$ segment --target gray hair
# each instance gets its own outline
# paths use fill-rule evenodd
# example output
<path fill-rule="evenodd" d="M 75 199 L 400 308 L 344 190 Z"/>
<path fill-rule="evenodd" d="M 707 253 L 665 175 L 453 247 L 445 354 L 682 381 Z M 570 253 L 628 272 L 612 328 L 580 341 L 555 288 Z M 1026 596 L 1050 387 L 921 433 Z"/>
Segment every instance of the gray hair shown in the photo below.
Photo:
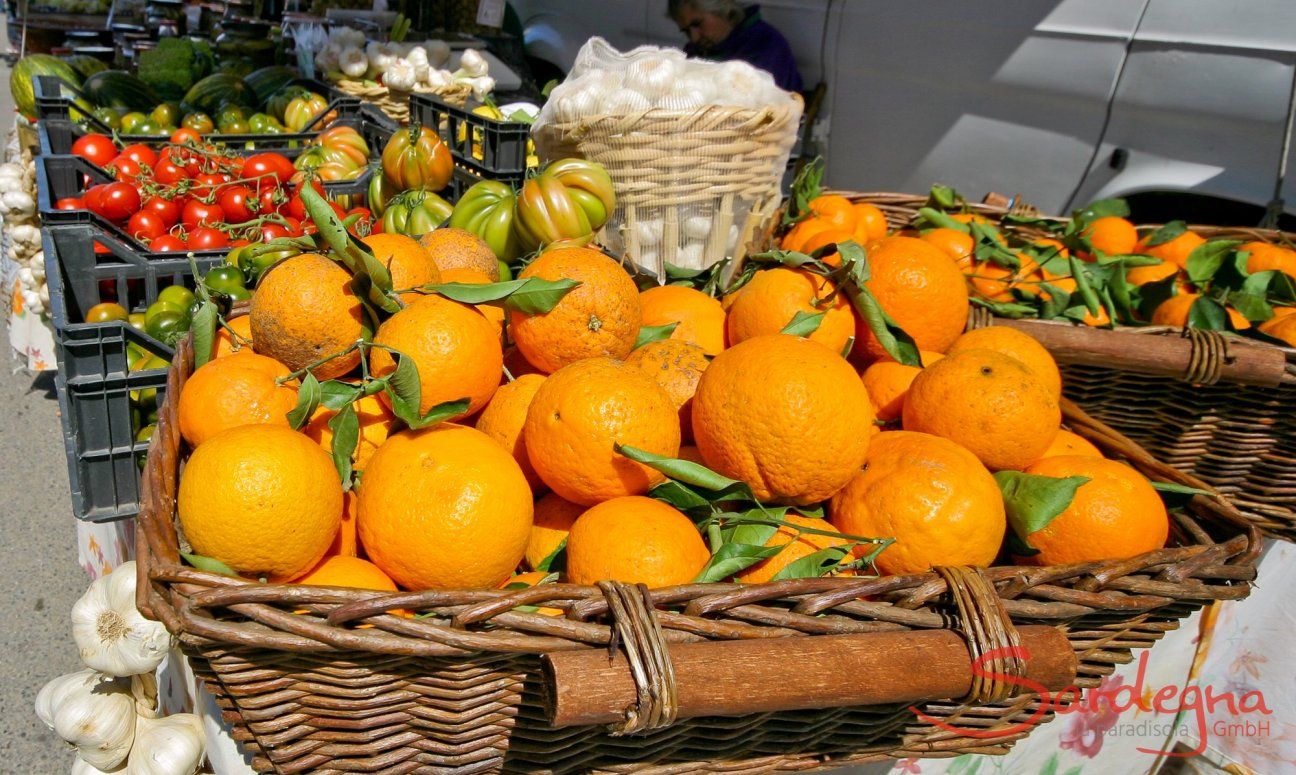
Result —
<path fill-rule="evenodd" d="M 691 8 L 701 13 L 712 13 L 727 19 L 732 23 L 736 24 L 744 18 L 746 12 L 737 0 L 668 0 L 668 17 L 672 19 L 678 19 L 680 12 L 686 8 Z"/>

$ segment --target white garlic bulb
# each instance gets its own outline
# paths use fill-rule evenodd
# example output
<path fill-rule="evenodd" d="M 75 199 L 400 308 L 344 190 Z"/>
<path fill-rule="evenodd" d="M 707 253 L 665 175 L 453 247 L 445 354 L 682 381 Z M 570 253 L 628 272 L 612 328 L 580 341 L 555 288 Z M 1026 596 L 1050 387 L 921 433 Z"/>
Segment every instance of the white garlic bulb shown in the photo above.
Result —
<path fill-rule="evenodd" d="M 194 775 L 203 762 L 205 756 L 206 738 L 201 719 L 192 713 L 180 713 L 156 719 L 139 718 L 135 742 L 128 759 L 126 775 Z"/>
<path fill-rule="evenodd" d="M 445 65 L 448 61 L 451 55 L 451 50 L 446 40 L 427 40 L 421 46 L 427 53 L 428 64 L 432 67 L 439 68 Z"/>
<path fill-rule="evenodd" d="M 684 218 L 682 231 L 685 237 L 692 240 L 704 240 L 709 237 L 712 229 L 712 219 L 706 216 L 697 215 Z"/>
<path fill-rule="evenodd" d="M 660 243 L 662 236 L 662 219 L 645 219 L 637 221 L 634 225 L 635 234 L 639 245 L 643 247 L 654 247 Z"/>
<path fill-rule="evenodd" d="M 172 645 L 171 635 L 161 623 L 145 619 L 136 608 L 135 600 L 137 579 L 135 563 L 129 560 L 109 574 L 93 582 L 72 608 L 72 631 L 83 661 L 88 667 L 111 676 L 121 677 L 149 673 L 156 669 Z"/>
<path fill-rule="evenodd" d="M 352 47 L 342 51 L 338 58 L 337 64 L 341 71 L 350 78 L 363 78 L 368 70 L 370 63 L 365 52 L 358 48 Z"/>
<path fill-rule="evenodd" d="M 6 191 L 0 197 L 7 213 L 13 216 L 26 218 L 35 214 L 36 207 L 34 199 L 30 194 L 24 191 Z"/>
<path fill-rule="evenodd" d="M 465 76 L 472 78 L 476 78 L 488 75 L 489 64 L 479 51 L 475 49 L 467 49 L 462 53 L 459 63 L 459 68 Z"/>
<path fill-rule="evenodd" d="M 742 61 L 730 61 L 724 63 L 719 67 L 715 82 L 716 93 L 723 97 L 723 104 L 748 107 L 757 105 L 767 93 L 767 80 L 772 83 L 771 77 Z"/>
<path fill-rule="evenodd" d="M 609 93 L 603 97 L 601 109 L 604 113 L 613 114 L 624 114 L 647 110 L 653 107 L 647 98 L 639 92 L 626 88 L 622 88 Z"/>
<path fill-rule="evenodd" d="M 414 67 L 416 83 L 425 82 L 430 66 L 426 50 L 420 46 L 415 46 L 410 49 L 405 58 Z"/>
<path fill-rule="evenodd" d="M 45 685 L 37 695 L 35 706 L 38 717 L 64 740 L 76 748 L 79 756 L 88 763 L 102 770 L 113 770 L 123 765 L 134 741 L 136 724 L 135 699 L 130 690 L 130 680 L 106 676 L 93 670 L 87 669 L 55 678 Z"/>
<path fill-rule="evenodd" d="M 627 66 L 624 76 L 624 86 L 637 92 L 650 100 L 659 99 L 671 90 L 679 74 L 679 68 L 675 60 L 661 56 L 646 55 L 637 57 Z"/>
<path fill-rule="evenodd" d="M 683 268 L 694 269 L 700 269 L 704 268 L 702 264 L 702 256 L 704 245 L 700 243 L 690 243 L 681 247 L 676 255 L 675 265 Z"/>
<path fill-rule="evenodd" d="M 108 773 L 86 762 L 79 757 L 76 757 L 70 771 L 71 775 L 109 775 Z"/>
<path fill-rule="evenodd" d="M 384 84 L 391 90 L 401 92 L 408 92 L 413 91 L 417 84 L 417 75 L 414 65 L 404 59 L 396 59 L 388 68 L 384 75 Z"/>
<path fill-rule="evenodd" d="M 425 80 L 428 86 L 434 89 L 441 89 L 454 85 L 454 80 L 450 71 L 432 68 L 430 67 Z"/>

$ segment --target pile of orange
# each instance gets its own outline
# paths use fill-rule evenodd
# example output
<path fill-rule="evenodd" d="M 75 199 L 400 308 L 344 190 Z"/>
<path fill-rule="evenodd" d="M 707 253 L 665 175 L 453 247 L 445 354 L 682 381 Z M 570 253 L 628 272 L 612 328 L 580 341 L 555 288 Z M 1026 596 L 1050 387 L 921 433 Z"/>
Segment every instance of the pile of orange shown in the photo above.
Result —
<path fill-rule="evenodd" d="M 731 576 L 748 584 L 781 577 L 828 553 L 818 572 L 872 573 L 861 559 L 883 545 L 875 566 L 882 573 L 914 573 L 945 564 L 987 565 L 1001 559 L 1009 520 L 992 470 L 1090 477 L 1069 508 L 1030 540 L 1041 564 L 1130 556 L 1162 547 L 1169 527 L 1165 509 L 1144 477 L 1059 428 L 1060 376 L 1041 345 L 1012 329 L 990 328 L 962 334 L 970 301 L 959 263 L 934 239 L 887 235 L 881 215 L 829 195 L 811 203 L 815 216 L 788 235 L 798 241 L 861 239 L 869 254 L 871 295 L 923 351 L 923 367 L 896 363 L 833 281 L 803 269 L 762 268 L 721 301 L 689 286 L 640 289 L 619 263 L 595 248 L 563 247 L 543 251 L 518 276 L 579 282 L 544 313 L 460 303 L 438 294 L 413 293 L 372 332 L 343 267 L 323 256 L 303 254 L 268 270 L 244 320 L 231 320 L 210 361 L 192 373 L 178 401 L 180 429 L 191 450 L 178 494 L 179 520 L 191 548 L 248 578 L 373 589 L 486 589 L 560 579 L 583 585 L 610 578 L 658 587 L 692 582 L 717 548 L 701 514 L 687 514 L 654 495 L 667 478 L 625 447 L 663 458 L 689 459 L 741 483 L 762 503 L 789 507 L 784 518 L 755 532 L 767 555 Z M 358 388 L 395 373 L 398 353 L 411 360 L 420 378 L 420 412 L 464 398 L 467 408 L 451 419 L 412 431 L 398 419 L 386 391 L 359 391 L 350 411 L 322 404 L 293 431 L 289 418 L 308 373 Z M 406 288 L 451 277 L 490 283 L 485 250 L 461 234 L 433 234 L 422 241 L 390 235 L 370 239 L 370 247 Z M 329 450 L 349 422 L 358 440 L 348 467 L 358 473 L 351 493 Z M 797 336 L 782 331 L 799 314 L 820 315 L 817 329 Z M 646 328 L 668 336 L 640 338 Z"/>

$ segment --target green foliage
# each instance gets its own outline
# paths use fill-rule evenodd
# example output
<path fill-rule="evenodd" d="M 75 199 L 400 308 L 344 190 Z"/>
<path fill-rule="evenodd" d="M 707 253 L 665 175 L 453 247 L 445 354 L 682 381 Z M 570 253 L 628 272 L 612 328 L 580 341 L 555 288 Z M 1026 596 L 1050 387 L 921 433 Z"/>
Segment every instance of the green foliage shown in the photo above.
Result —
<path fill-rule="evenodd" d="M 140 52 L 137 71 L 139 78 L 154 89 L 163 100 L 176 101 L 183 99 L 190 88 L 209 72 L 211 65 L 210 49 L 203 50 L 198 44 L 186 38 L 163 37 L 159 40 L 156 48 Z"/>

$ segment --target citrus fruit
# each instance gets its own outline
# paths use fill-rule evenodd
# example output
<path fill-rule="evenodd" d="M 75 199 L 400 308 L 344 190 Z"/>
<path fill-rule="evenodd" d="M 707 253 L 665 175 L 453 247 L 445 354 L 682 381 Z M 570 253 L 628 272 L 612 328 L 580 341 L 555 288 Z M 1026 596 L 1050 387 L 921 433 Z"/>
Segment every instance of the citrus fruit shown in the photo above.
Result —
<path fill-rule="evenodd" d="M 836 529 L 824 519 L 806 517 L 789 513 L 782 518 L 792 525 L 780 525 L 773 535 L 764 543 L 766 547 L 779 546 L 784 547 L 780 552 L 753 565 L 743 571 L 736 577 L 739 582 L 752 584 L 770 581 L 787 566 L 820 550 L 850 543 L 845 537 L 798 531 L 797 526 L 837 533 Z"/>
<path fill-rule="evenodd" d="M 816 232 L 802 243 L 801 252 L 810 253 L 831 244 L 835 244 L 853 240 L 858 242 L 855 231 L 833 227 Z M 840 266 L 841 260 L 838 251 L 834 250 L 821 256 L 821 260 L 830 266 Z"/>
<path fill-rule="evenodd" d="M 391 272 L 393 290 L 403 290 L 431 283 L 438 283 L 442 281 L 439 269 L 432 256 L 413 238 L 402 234 L 390 233 L 376 233 L 365 237 L 361 241 L 370 248 L 377 260 Z"/>
<path fill-rule="evenodd" d="M 450 424 L 443 424 L 416 431 L 405 431 L 392 435 L 368 462 L 359 491 L 357 515 L 358 534 L 369 558 L 401 586 L 412 590 L 493 588 L 508 577 L 523 557 L 533 519 L 532 495 L 520 468 L 509 453 L 478 430 Z"/>
<path fill-rule="evenodd" d="M 887 237 L 867 245 L 867 255 L 871 276 L 865 284 L 891 319 L 912 338 L 920 349 L 943 353 L 963 330 L 967 322 L 968 292 L 964 278 L 952 259 L 938 248 L 920 239 L 908 237 Z M 886 352 L 862 318 L 857 327 L 855 351 L 869 359 L 879 358 Z"/>
<path fill-rule="evenodd" d="M 1151 484 L 1139 472 L 1120 462 L 1087 456 L 1058 456 L 1042 459 L 1026 469 L 1026 473 L 1057 478 L 1077 476 L 1087 477 L 1089 481 L 1078 488 L 1070 505 L 1042 529 L 1026 536 L 1027 543 L 1040 552 L 1030 560 L 1043 565 L 1065 564 L 1131 557 L 1162 548 L 1169 534 L 1169 519 L 1163 502 Z"/>
<path fill-rule="evenodd" d="M 691 418 L 692 402 L 699 380 L 709 364 L 704 350 L 700 347 L 683 341 L 668 339 L 649 343 L 638 348 L 626 359 L 626 363 L 639 367 L 653 379 L 669 397 L 678 410 L 682 440 L 692 440 Z"/>
<path fill-rule="evenodd" d="M 553 373 L 540 387 L 531 401 L 523 431 L 529 458 L 538 475 L 554 492 L 573 502 L 589 506 L 612 497 L 641 494 L 665 479 L 661 473 L 615 452 L 614 444 L 621 444 L 663 456 L 675 457 L 680 444 L 679 412 L 667 394 L 641 368 L 608 358 L 591 358 L 571 364 Z"/>
<path fill-rule="evenodd" d="M 777 267 L 757 272 L 743 288 L 728 313 L 727 324 L 728 340 L 731 346 L 755 337 L 780 333 L 799 313 L 823 315 L 816 330 L 807 337 L 835 352 L 840 352 L 855 333 L 856 326 L 854 312 L 844 295 L 836 293 L 836 286 L 830 281 L 806 271 Z"/>
<path fill-rule="evenodd" d="M 545 251 L 518 275 L 519 279 L 540 278 L 547 280 L 569 279 L 581 283 L 563 297 L 549 312 L 532 315 L 512 309 L 508 313 L 511 336 L 525 357 L 543 372 L 550 373 L 581 359 L 602 356 L 625 358 L 633 348 L 642 322 L 638 290 L 630 277 L 619 264 L 598 250 L 587 248 L 559 248 Z"/>
<path fill-rule="evenodd" d="M 245 425 L 218 433 L 192 452 L 180 481 L 177 502 L 180 525 L 195 554 L 219 560 L 235 571 L 251 578 L 266 577 L 272 584 L 293 579 L 312 568 L 322 558 L 337 534 L 343 509 L 343 494 L 340 479 L 329 456 L 307 437 L 282 425 Z"/>
<path fill-rule="evenodd" d="M 1139 240 L 1136 228 L 1131 222 L 1122 217 L 1108 216 L 1095 219 L 1084 228 L 1082 235 L 1088 238 L 1091 245 L 1094 249 L 1108 255 L 1118 255 L 1134 253 Z"/>
<path fill-rule="evenodd" d="M 918 238 L 935 246 L 956 262 L 960 269 L 970 266 L 973 260 L 973 253 L 975 246 L 975 241 L 969 233 L 949 228 L 937 228 L 924 231 Z"/>
<path fill-rule="evenodd" d="M 587 508 L 568 501 L 553 493 L 548 493 L 536 502 L 534 508 L 534 518 L 525 553 L 525 560 L 528 567 L 535 569 L 546 559 L 550 557 L 566 539 L 573 523 Z"/>
<path fill-rule="evenodd" d="M 651 588 L 685 584 L 693 580 L 709 560 L 709 554 L 697 529 L 687 516 L 663 502 L 640 496 L 624 496 L 610 499 L 587 510 L 575 521 L 568 536 L 566 574 L 571 583 L 588 585 L 603 580 L 615 580 L 627 583 L 642 583 Z"/>
<path fill-rule="evenodd" d="M 1253 274 L 1263 271 L 1274 270 L 1284 273 L 1291 277 L 1296 278 L 1296 250 L 1260 241 L 1251 241 L 1238 247 L 1236 251 L 1249 253 L 1246 268 L 1248 273 Z"/>
<path fill-rule="evenodd" d="M 356 557 L 346 556 L 326 557 L 322 562 L 305 575 L 295 581 L 296 584 L 305 585 L 354 588 L 387 591 L 397 591 L 397 586 L 383 571 L 371 562 Z"/>
<path fill-rule="evenodd" d="M 344 492 L 344 507 L 339 529 L 325 556 L 356 556 L 360 555 L 356 527 L 356 491 L 352 489 Z"/>
<path fill-rule="evenodd" d="M 875 433 L 874 413 L 862 381 L 845 360 L 828 348 L 807 339 L 776 334 L 749 339 L 728 349 L 715 358 L 701 378 L 694 399 L 692 419 L 696 443 L 709 467 L 726 476 L 746 482 L 761 501 L 804 505 L 824 500 L 841 488 L 861 465 L 871 436 Z"/>
<path fill-rule="evenodd" d="M 418 240 L 418 244 L 423 247 L 436 265 L 444 275 L 447 270 L 458 269 L 473 269 L 481 272 L 488 277 L 488 282 L 498 282 L 500 278 L 499 262 L 489 245 L 477 235 L 464 229 L 446 227 L 423 234 Z"/>
<path fill-rule="evenodd" d="M 246 349 L 251 350 L 252 337 L 250 316 L 246 315 L 226 319 L 224 326 L 218 326 L 214 340 L 213 358 L 219 358 Z"/>
<path fill-rule="evenodd" d="M 1181 268 L 1186 268 L 1187 259 L 1194 250 L 1205 242 L 1204 238 L 1190 231 L 1186 231 L 1171 239 L 1154 246 L 1147 245 L 1148 237 L 1139 242 L 1136 249 L 1140 252 L 1173 264 Z"/>
<path fill-rule="evenodd" d="M 896 542 L 881 552 L 876 561 L 879 572 L 889 575 L 921 573 L 935 566 L 969 565 L 986 566 L 995 560 L 1007 526 L 1002 496 L 994 478 L 972 452 L 947 439 L 922 433 L 896 431 L 880 433 L 871 442 L 864 466 L 829 504 L 830 521 L 844 533 L 869 537 L 894 537 Z M 871 551 L 868 544 L 855 551 Z"/>
<path fill-rule="evenodd" d="M 859 216 L 854 209 L 850 200 L 843 196 L 835 194 L 822 194 L 811 199 L 808 203 L 808 208 L 813 218 L 834 228 L 850 231 L 854 229 Z"/>
<path fill-rule="evenodd" d="M 285 366 L 274 359 L 246 351 L 223 358 L 213 360 L 194 371 L 184 385 L 178 406 L 178 416 L 181 433 L 190 446 L 196 447 L 223 430 L 248 424 L 272 424 L 289 427 L 287 415 L 297 403 L 296 382 L 280 384 L 276 381 L 291 374 Z"/>
<path fill-rule="evenodd" d="M 1041 458 L 1071 455 L 1079 455 L 1102 458 L 1103 456 L 1100 450 L 1085 438 L 1065 429 L 1060 429 L 1052 442 Z"/>
<path fill-rule="evenodd" d="M 677 323 L 669 338 L 695 344 L 702 348 L 707 355 L 716 356 L 725 346 L 726 314 L 719 301 L 698 290 L 683 286 L 666 285 L 653 287 L 641 292 L 640 297 L 643 327 L 654 327 Z"/>
<path fill-rule="evenodd" d="M 705 463 L 698 448 L 694 445 L 681 445 L 679 452 L 676 458 L 704 465 Z"/>
<path fill-rule="evenodd" d="M 883 359 L 870 364 L 861 375 L 864 384 L 877 415 L 877 419 L 888 422 L 901 416 L 905 397 L 911 384 L 921 371 L 919 367 L 902 364 L 891 359 Z M 944 356 L 939 353 L 920 351 L 920 358 L 925 368 Z"/>
<path fill-rule="evenodd" d="M 1196 293 L 1180 293 L 1167 299 L 1157 306 L 1152 315 L 1151 321 L 1153 325 L 1167 326 L 1181 328 L 1188 326 L 1190 310 L 1200 295 Z M 1235 329 L 1240 330 L 1250 328 L 1251 324 L 1249 320 L 1236 310 L 1230 307 L 1225 307 L 1230 321 Z"/>
<path fill-rule="evenodd" d="M 856 241 L 866 245 L 868 242 L 885 237 L 888 229 L 888 223 L 885 215 L 881 209 L 869 203 L 855 203 L 852 207 L 857 218 L 855 228 Z"/>
<path fill-rule="evenodd" d="M 1289 346 L 1296 347 L 1296 315 L 1288 314 L 1272 318 L 1259 326 L 1259 330 L 1272 337 L 1282 340 Z"/>
<path fill-rule="evenodd" d="M 526 374 L 499 386 L 490 400 L 477 419 L 475 428 L 493 439 L 510 452 L 518 463 L 533 490 L 543 489 L 543 484 L 529 460 L 523 428 L 527 417 L 527 411 L 536 393 L 545 380 L 544 375 Z"/>
<path fill-rule="evenodd" d="M 989 326 L 970 331 L 960 336 L 947 351 L 947 356 L 972 349 L 991 350 L 1017 359 L 1038 377 L 1055 397 L 1060 397 L 1062 381 L 1057 363 L 1047 349 L 1030 335 L 1006 326 Z"/>
<path fill-rule="evenodd" d="M 419 412 L 425 413 L 435 405 L 467 398 L 470 406 L 459 417 L 474 413 L 485 406 L 499 384 L 502 374 L 503 354 L 498 332 L 493 324 L 472 308 L 437 295 L 427 295 L 416 300 L 388 319 L 379 328 L 373 342 L 396 350 L 412 359 L 417 368 L 421 395 Z M 373 376 L 382 377 L 396 370 L 393 353 L 376 346 L 370 352 L 370 369 Z"/>
<path fill-rule="evenodd" d="M 904 401 L 902 419 L 905 430 L 928 433 L 950 439 L 971 451 L 991 470 L 1020 469 L 1039 459 L 1053 440 L 1061 421 L 1058 398 L 1051 388 L 1024 364 L 1012 357 L 991 350 L 968 349 L 947 356 L 923 371 L 915 378 Z"/>
<path fill-rule="evenodd" d="M 1147 266 L 1140 266 L 1127 269 L 1126 279 L 1129 284 L 1139 286 L 1160 281 L 1177 274 L 1181 270 L 1178 265 L 1169 261 L 1162 261 L 1161 263 Z"/>
<path fill-rule="evenodd" d="M 441 283 L 488 284 L 494 282 L 483 272 L 474 268 L 461 267 L 441 270 Z M 505 322 L 505 313 L 502 307 L 491 304 L 478 304 L 472 306 L 494 324 L 502 335 Z"/>
<path fill-rule="evenodd" d="M 283 261 L 263 275 L 251 303 L 250 324 L 255 351 L 279 360 L 293 370 L 301 369 L 323 358 L 341 352 L 362 337 L 362 306 L 350 289 L 351 275 L 336 263 L 318 254 L 303 254 Z M 326 380 L 342 376 L 357 366 L 361 357 L 358 350 L 343 357 L 335 358 L 312 370 L 317 379 Z"/>
<path fill-rule="evenodd" d="M 358 471 L 362 470 L 379 446 L 385 441 L 396 418 L 376 394 L 362 397 L 351 405 L 359 420 L 360 432 L 356 448 L 353 453 L 353 468 Z M 321 404 L 301 431 L 331 454 L 334 434 L 328 424 L 338 413 Z"/>

